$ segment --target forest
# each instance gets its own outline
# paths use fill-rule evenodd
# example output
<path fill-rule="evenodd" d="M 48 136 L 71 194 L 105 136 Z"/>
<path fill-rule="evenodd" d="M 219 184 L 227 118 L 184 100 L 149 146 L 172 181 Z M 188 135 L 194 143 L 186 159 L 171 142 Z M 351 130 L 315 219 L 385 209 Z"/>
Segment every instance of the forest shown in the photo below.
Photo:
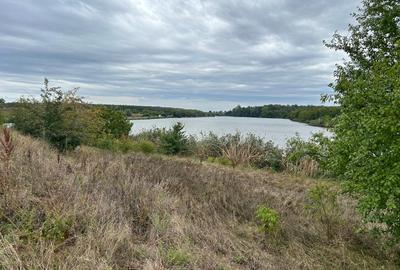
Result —
<path fill-rule="evenodd" d="M 339 115 L 340 111 L 340 107 L 334 106 L 315 106 L 309 105 L 305 106 L 297 105 L 279 105 L 269 104 L 271 105 L 257 106 L 251 106 L 245 107 L 237 106 L 231 110 L 224 113 L 224 115 L 228 116 L 241 117 L 250 117 L 273 118 L 282 118 L 305 123 L 316 126 L 330 127 L 333 123 L 334 118 Z"/>

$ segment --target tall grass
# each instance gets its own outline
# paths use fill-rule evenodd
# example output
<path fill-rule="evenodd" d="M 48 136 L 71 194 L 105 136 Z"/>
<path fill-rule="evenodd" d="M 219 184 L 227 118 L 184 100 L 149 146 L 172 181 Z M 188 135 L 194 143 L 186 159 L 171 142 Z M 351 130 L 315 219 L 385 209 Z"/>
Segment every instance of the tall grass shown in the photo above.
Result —
<path fill-rule="evenodd" d="M 379 241 L 368 236 L 355 233 L 361 224 L 356 214 L 351 200 L 340 196 L 338 203 L 342 222 L 339 227 L 332 228 L 333 239 L 327 240 L 324 226 L 319 219 L 307 214 L 307 191 L 316 184 L 312 179 L 273 173 L 244 171 L 201 163 L 192 160 L 133 153 L 123 154 L 83 147 L 65 156 L 57 164 L 57 152 L 42 142 L 14 134 L 13 143 L 15 147 L 10 159 L 10 186 L 7 205 L 0 205 L 0 269 L 361 269 L 395 269 L 392 254 L 384 251 Z M 258 221 L 254 213 L 259 205 L 267 205 L 279 215 L 280 234 L 273 241 L 260 232 Z"/>

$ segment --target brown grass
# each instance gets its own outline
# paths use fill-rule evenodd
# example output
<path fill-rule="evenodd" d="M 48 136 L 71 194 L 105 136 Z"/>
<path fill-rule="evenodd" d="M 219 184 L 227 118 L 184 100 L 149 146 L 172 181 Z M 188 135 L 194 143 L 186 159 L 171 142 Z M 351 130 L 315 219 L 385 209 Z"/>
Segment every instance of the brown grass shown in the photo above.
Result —
<path fill-rule="evenodd" d="M 251 160 L 255 160 L 260 158 L 262 155 L 259 151 L 250 144 L 241 142 L 231 142 L 226 145 L 222 147 L 221 146 L 221 151 L 224 157 L 226 157 L 231 163 L 233 168 L 237 167 L 239 165 L 247 165 L 249 164 Z"/>
<path fill-rule="evenodd" d="M 121 155 L 84 148 L 65 157 L 57 165 L 57 153 L 41 142 L 18 135 L 15 139 L 16 149 L 10 160 L 12 164 L 10 178 L 13 183 L 8 196 L 9 203 L 1 208 L 0 231 L 0 269 L 378 269 L 395 269 L 390 254 L 384 253 L 375 239 L 353 232 L 361 225 L 353 210 L 353 202 L 343 197 L 340 202 L 343 222 L 336 229 L 333 241 L 325 238 L 323 224 L 309 216 L 304 208 L 307 190 L 316 183 L 310 179 L 260 171 L 244 171 L 211 165 L 200 164 L 194 161 L 136 154 Z M 270 237 L 259 232 L 254 216 L 255 209 L 259 204 L 264 204 L 280 213 L 281 227 L 279 235 Z"/>
<path fill-rule="evenodd" d="M 2 133 L 0 137 L 0 162 L 1 160 L 0 169 L 1 169 L 0 176 L 0 193 L 3 198 L 1 199 L 4 199 L 7 194 L 9 185 L 10 169 L 11 171 L 10 164 L 10 160 L 15 146 L 12 139 L 11 130 L 8 128 L 3 127 L 5 128 L 2 129 Z"/>

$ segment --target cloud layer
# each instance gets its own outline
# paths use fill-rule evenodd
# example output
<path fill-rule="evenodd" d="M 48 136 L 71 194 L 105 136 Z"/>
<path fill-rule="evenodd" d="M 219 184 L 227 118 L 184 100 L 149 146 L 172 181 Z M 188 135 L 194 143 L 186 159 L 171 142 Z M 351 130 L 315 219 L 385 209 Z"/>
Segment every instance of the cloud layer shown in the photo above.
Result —
<path fill-rule="evenodd" d="M 359 4 L 359 0 L 303 0 L 254 0 L 250 1 L 228 0 L 81 0 L 1 0 L 0 19 L 0 94 L 8 100 L 13 100 L 22 95 L 37 95 L 44 77 L 48 77 L 52 83 L 67 87 L 81 86 L 80 94 L 92 102 L 190 107 L 211 110 L 227 109 L 235 105 L 277 103 L 318 104 L 320 93 L 329 91 L 327 84 L 332 81 L 334 66 L 343 56 L 323 47 L 322 40 L 329 39 L 335 30 L 344 31 L 351 20 L 350 14 Z"/>

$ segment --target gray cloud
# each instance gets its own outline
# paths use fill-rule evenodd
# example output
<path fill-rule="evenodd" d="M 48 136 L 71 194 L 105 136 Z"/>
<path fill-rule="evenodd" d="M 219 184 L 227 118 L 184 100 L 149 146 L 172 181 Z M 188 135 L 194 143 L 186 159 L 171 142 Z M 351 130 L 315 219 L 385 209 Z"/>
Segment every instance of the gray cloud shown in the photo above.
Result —
<path fill-rule="evenodd" d="M 331 81 L 335 63 L 339 62 L 343 56 L 323 47 L 322 40 L 329 39 L 335 30 L 344 31 L 351 20 L 350 13 L 360 4 L 358 0 L 303 0 L 254 0 L 250 1 L 228 0 L 115 0 L 27 0 L 23 1 L 0 0 L 0 94 L 11 101 L 22 95 L 37 95 L 44 77 L 48 77 L 52 83 L 66 87 L 81 86 L 80 94 L 92 102 L 179 106 L 205 109 L 226 109 L 238 104 L 292 103 L 305 104 L 318 104 L 320 93 L 329 91 L 327 84 Z"/>

